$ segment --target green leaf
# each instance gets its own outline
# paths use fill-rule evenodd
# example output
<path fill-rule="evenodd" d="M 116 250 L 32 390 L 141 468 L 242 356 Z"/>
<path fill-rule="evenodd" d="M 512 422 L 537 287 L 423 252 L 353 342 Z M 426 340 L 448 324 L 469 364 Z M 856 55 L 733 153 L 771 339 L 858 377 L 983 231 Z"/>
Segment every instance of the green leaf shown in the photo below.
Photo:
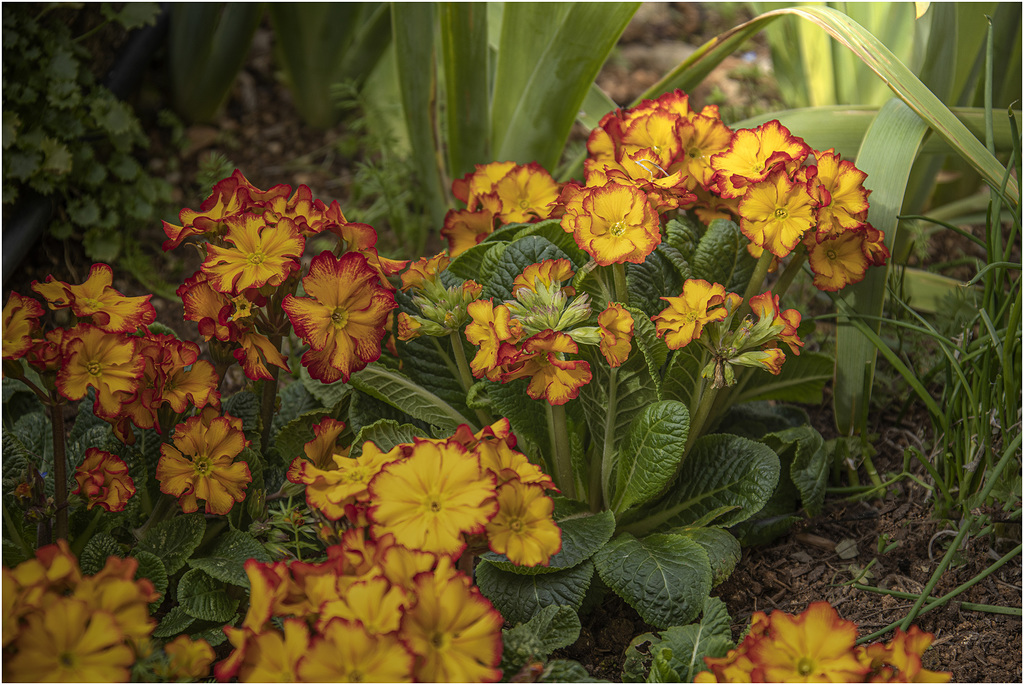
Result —
<path fill-rule="evenodd" d="M 200 569 L 218 580 L 249 589 L 249 581 L 243 565 L 250 559 L 266 563 L 272 561 L 265 548 L 248 533 L 233 529 L 228 529 L 219 534 L 213 547 L 208 554 L 202 557 L 188 560 L 188 565 L 193 569 Z"/>
<path fill-rule="evenodd" d="M 774 450 L 779 456 L 782 464 L 799 493 L 803 506 L 809 516 L 816 516 L 822 508 L 831 464 L 821 434 L 810 426 L 806 425 L 768 434 L 762 438 L 762 442 Z"/>
<path fill-rule="evenodd" d="M 691 682 L 697 673 L 707 669 L 703 660 L 705 656 L 715 658 L 724 656 L 732 646 L 730 620 L 724 602 L 715 596 L 705 599 L 701 621 L 683 626 L 673 626 L 656 633 L 644 633 L 634 638 L 627 649 L 623 672 L 623 682 L 644 682 L 647 674 L 642 667 L 643 655 L 638 648 L 645 645 L 648 654 L 657 654 L 665 650 L 669 651 L 668 666 L 677 673 L 679 682 Z"/>
<path fill-rule="evenodd" d="M 676 472 L 676 467 L 683 458 L 689 429 L 689 414 L 685 405 L 672 399 L 649 405 L 631 421 L 625 437 L 620 446 L 615 490 L 610 505 L 613 511 L 620 513 L 633 506 L 643 504 L 655 498 L 663 492 Z"/>
<path fill-rule="evenodd" d="M 702 386 L 701 373 L 703 362 L 704 349 L 699 345 L 691 344 L 673 352 L 669 365 L 661 384 L 661 398 L 666 399 L 674 399 L 690 406 L 698 400 L 693 395 Z"/>
<path fill-rule="evenodd" d="M 485 3 L 441 3 L 436 6 L 440 20 L 440 44 L 445 76 L 448 170 L 450 177 L 458 178 L 474 170 L 474 165 L 485 163 L 489 158 L 489 112 L 487 20 L 487 8 Z"/>
<path fill-rule="evenodd" d="M 713 510 L 728 507 L 736 507 L 714 522 L 716 526 L 730 526 L 745 520 L 757 513 L 770 498 L 779 480 L 780 466 L 777 454 L 765 445 L 732 434 L 704 435 L 695 442 L 681 469 L 679 477 L 666 496 L 629 517 L 631 522 L 646 515 L 646 527 L 691 525 Z M 619 523 L 626 523 L 626 517 Z"/>
<path fill-rule="evenodd" d="M 260 396 L 254 391 L 244 390 L 236 393 L 222 402 L 222 410 L 224 414 L 241 419 L 243 424 L 243 430 L 245 437 L 251 441 L 250 448 L 260 452 L 263 448 L 261 444 L 261 434 L 262 422 L 260 416 L 260 409 L 261 403 Z"/>
<path fill-rule="evenodd" d="M 833 377 L 834 360 L 829 355 L 811 352 L 805 352 L 798 356 L 787 353 L 787 357 L 780 374 L 776 376 L 766 373 L 753 373 L 743 391 L 735 400 L 737 404 L 751 401 L 770 400 L 820 405 L 823 401 L 823 390 L 826 383 Z"/>
<path fill-rule="evenodd" d="M 308 391 L 302 382 L 290 382 L 279 391 L 280 406 L 272 421 L 272 434 L 276 435 L 284 426 L 299 416 L 324 406 L 313 394 Z"/>
<path fill-rule="evenodd" d="M 194 512 L 156 523 L 136 545 L 136 550 L 149 552 L 158 556 L 163 561 L 168 573 L 172 575 L 180 569 L 188 558 L 198 547 L 202 540 L 206 527 L 205 518 L 203 512 Z"/>
<path fill-rule="evenodd" d="M 696 617 L 711 589 L 712 573 L 707 554 L 699 544 L 680 535 L 654 534 L 639 540 L 628 533 L 622 533 L 595 554 L 594 564 L 602 580 L 638 612 L 646 622 L 660 628 L 687 623 Z"/>
<path fill-rule="evenodd" d="M 467 279 L 487 279 L 491 273 L 491 269 L 484 269 L 484 264 L 490 251 L 495 253 L 492 259 L 496 260 L 510 242 L 506 241 L 498 241 L 494 242 L 486 241 L 473 246 L 461 253 L 451 261 L 446 270 L 460 278 Z"/>
<path fill-rule="evenodd" d="M 549 444 L 546 413 L 544 400 L 534 400 L 529 397 L 526 391 L 529 379 L 517 379 L 509 383 L 487 383 L 487 394 L 494 408 L 492 413 L 509 419 L 513 431 L 519 440 L 517 447 L 535 463 L 543 464 Z"/>
<path fill-rule="evenodd" d="M 87 227 L 95 225 L 99 221 L 100 215 L 100 209 L 94 198 L 88 197 L 84 197 L 70 200 L 67 205 L 67 210 L 69 218 L 77 225 L 83 227 Z"/>
<path fill-rule="evenodd" d="M 302 366 L 300 370 L 300 381 L 305 389 L 325 407 L 333 410 L 337 408 L 345 397 L 351 393 L 353 387 L 341 381 L 330 384 L 325 384 L 310 376 L 306 367 Z"/>
<path fill-rule="evenodd" d="M 557 659 L 547 662 L 543 672 L 537 682 L 544 683 L 578 683 L 595 682 L 593 677 L 582 664 L 573 660 Z"/>
<path fill-rule="evenodd" d="M 544 607 L 528 621 L 502 631 L 504 647 L 502 658 L 504 668 L 520 666 L 529 658 L 545 660 L 554 650 L 572 645 L 578 638 L 581 628 L 580 618 L 572 607 L 551 605 Z"/>
<path fill-rule="evenodd" d="M 502 301 L 512 299 L 512 284 L 515 278 L 521 274 L 527 266 L 549 259 L 570 259 L 565 252 L 547 239 L 536 235 L 529 235 L 508 245 L 502 253 L 483 288 L 482 299 L 495 298 Z"/>
<path fill-rule="evenodd" d="M 724 285 L 727 291 L 736 291 L 743 292 L 748 283 L 756 262 L 746 249 L 749 241 L 736 223 L 725 219 L 715 219 L 708 225 L 707 230 L 700 239 L 690 263 L 693 277 Z"/>
<path fill-rule="evenodd" d="M 187 630 L 196 620 L 182 606 L 174 606 L 162 619 L 154 631 L 153 636 L 159 638 L 173 638 Z"/>
<path fill-rule="evenodd" d="M 406 413 L 413 417 L 436 426 L 444 431 L 453 431 L 458 425 L 464 423 L 474 427 L 475 424 L 431 391 L 415 383 L 402 373 L 383 366 L 378 363 L 373 363 L 350 377 L 350 382 L 353 387 Z"/>
<path fill-rule="evenodd" d="M 315 438 L 313 426 L 319 424 L 325 416 L 329 416 L 331 412 L 322 408 L 307 412 L 295 418 L 282 428 L 273 438 L 271 451 L 276 453 L 281 461 L 285 464 L 290 464 L 295 457 L 304 454 L 304 445 Z"/>
<path fill-rule="evenodd" d="M 374 423 L 363 427 L 356 436 L 353 442 L 352 457 L 359 456 L 362 450 L 362 446 L 367 440 L 373 443 L 382 451 L 387 452 L 399 444 L 410 443 L 417 437 L 430 437 L 421 430 L 410 424 L 400 424 L 396 421 L 388 419 L 381 419 Z"/>
<path fill-rule="evenodd" d="M 549 241 L 567 254 L 571 262 L 578 268 L 588 263 L 591 259 L 589 255 L 579 247 L 571 233 L 567 233 L 561 226 L 561 219 L 555 218 L 541 221 L 531 224 L 527 224 L 515 233 L 515 239 L 519 240 L 529 235 L 534 235 L 544 238 Z"/>
<path fill-rule="evenodd" d="M 43 142 L 41 148 L 45 156 L 42 166 L 46 170 L 56 174 L 64 174 L 69 173 L 72 169 L 72 155 L 65 144 L 51 138 L 46 138 Z"/>
<path fill-rule="evenodd" d="M 681 292 L 683 285 L 683 279 L 671 260 L 655 249 L 642 264 L 626 264 L 626 271 L 628 290 L 631 305 L 641 310 L 650 318 L 665 308 L 665 304 L 661 297 Z"/>
<path fill-rule="evenodd" d="M 554 573 L 534 575 L 518 575 L 504 571 L 488 561 L 481 560 L 476 569 L 476 580 L 480 589 L 509 623 L 515 624 L 527 622 L 547 605 L 568 605 L 578 612 L 591 581 L 595 569 L 590 559 L 571 568 Z"/>
<path fill-rule="evenodd" d="M 615 528 L 615 517 L 609 509 L 595 514 L 590 512 L 584 505 L 557 497 L 554 519 L 562 531 L 562 549 L 550 558 L 548 566 L 536 566 L 532 567 L 520 566 L 508 561 L 507 557 L 490 552 L 484 553 L 481 557 L 504 571 L 521 575 L 531 575 L 553 573 L 576 566 L 589 558 L 611 538 Z"/>
<path fill-rule="evenodd" d="M 159 3 L 147 2 L 133 2 L 124 4 L 117 12 L 112 12 L 106 17 L 121 24 L 125 30 L 129 30 L 148 25 L 154 25 L 161 10 Z M 110 6 L 105 3 L 105 7 Z"/>
<path fill-rule="evenodd" d="M 98 533 L 91 538 L 83 550 L 79 560 L 80 567 L 84 575 L 94 575 L 102 569 L 111 555 L 120 558 L 124 558 L 125 554 L 121 546 L 111 535 L 104 533 Z"/>
<path fill-rule="evenodd" d="M 705 225 L 685 215 L 668 221 L 665 228 L 665 242 L 676 249 L 691 264 L 693 256 L 702 237 L 707 229 Z"/>
<path fill-rule="evenodd" d="M 742 552 L 739 542 L 730 532 L 719 528 L 697 527 L 675 529 L 671 532 L 693 540 L 702 546 L 708 555 L 712 571 L 712 585 L 717 586 L 728 578 L 741 558 Z"/>
<path fill-rule="evenodd" d="M 188 614 L 196 619 L 219 622 L 227 621 L 234 615 L 239 603 L 239 599 L 232 599 L 226 594 L 224 583 L 212 577 L 200 569 L 192 569 L 184 574 L 178 582 L 177 595 L 178 603 Z"/>
<path fill-rule="evenodd" d="M 152 582 L 156 591 L 162 596 L 157 600 L 150 606 L 159 606 L 169 586 L 169 580 L 166 568 L 159 557 L 149 552 L 137 550 L 133 550 L 131 556 L 138 560 L 138 568 L 134 578 L 146 578 Z"/>
<path fill-rule="evenodd" d="M 137 121 L 129 105 L 111 97 L 110 99 L 94 101 L 91 109 L 98 125 L 112 136 L 119 136 L 127 134 L 131 128 Z"/>

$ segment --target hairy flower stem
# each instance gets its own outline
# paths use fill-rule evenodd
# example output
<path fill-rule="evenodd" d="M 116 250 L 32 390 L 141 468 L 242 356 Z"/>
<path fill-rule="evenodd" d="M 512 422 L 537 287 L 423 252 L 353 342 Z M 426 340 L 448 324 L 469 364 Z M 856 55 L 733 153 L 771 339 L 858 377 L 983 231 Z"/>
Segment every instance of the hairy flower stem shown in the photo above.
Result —
<path fill-rule="evenodd" d="M 267 364 L 271 379 L 263 381 L 260 413 L 262 425 L 260 451 L 264 452 L 267 448 L 271 434 L 273 417 L 275 412 L 280 368 L 275 365 Z M 274 349 L 280 351 L 283 336 L 279 335 L 269 336 L 269 340 Z"/>
<path fill-rule="evenodd" d="M 58 540 L 62 539 L 66 540 L 68 536 L 68 508 L 67 467 L 65 444 L 65 429 L 63 413 L 64 402 L 60 395 L 55 390 L 50 393 L 51 422 L 53 442 L 53 460 L 55 511 L 55 525 L 54 532 Z"/>
<path fill-rule="evenodd" d="M 567 426 L 566 415 L 564 405 L 554 405 L 546 404 L 550 440 L 555 480 L 563 495 L 570 499 L 575 499 L 575 481 L 571 461 L 571 456 Z"/>
<path fill-rule="evenodd" d="M 695 441 L 702 433 L 715 402 L 719 389 L 707 385 L 703 390 L 700 402 L 695 414 L 691 417 L 690 421 L 688 434 L 683 456 L 677 469 L 677 474 L 682 465 L 692 448 Z"/>
<path fill-rule="evenodd" d="M 614 462 L 614 448 L 615 432 L 614 419 L 617 413 L 617 375 L 618 367 L 612 367 L 610 370 L 604 432 L 603 450 L 601 462 L 601 493 L 605 507 L 611 503 L 611 475 Z"/>
<path fill-rule="evenodd" d="M 629 305 L 629 296 L 624 263 L 616 263 L 612 265 L 615 296 L 617 301 L 627 306 Z"/>
<path fill-rule="evenodd" d="M 459 373 L 459 379 L 462 386 L 467 395 L 474 382 L 469 363 L 462 344 L 462 339 L 457 331 L 450 332 L 450 341 L 454 354 Z M 480 424 L 481 429 L 492 424 L 494 421 L 488 412 L 481 409 L 474 409 L 475 413 Z"/>

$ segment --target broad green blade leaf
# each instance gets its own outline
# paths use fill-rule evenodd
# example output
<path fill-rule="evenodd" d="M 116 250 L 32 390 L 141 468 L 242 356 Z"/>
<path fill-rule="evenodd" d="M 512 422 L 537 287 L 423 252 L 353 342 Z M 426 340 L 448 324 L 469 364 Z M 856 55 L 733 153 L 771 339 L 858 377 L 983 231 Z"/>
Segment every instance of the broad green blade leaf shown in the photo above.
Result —
<path fill-rule="evenodd" d="M 930 314 L 936 314 L 946 311 L 951 297 L 962 296 L 967 297 L 969 302 L 972 294 L 983 294 L 983 289 L 980 285 L 968 286 L 965 282 L 912 267 L 905 267 L 903 275 L 903 297 L 907 304 L 913 307 L 918 312 Z M 974 292 L 964 292 L 969 290 Z"/>
<path fill-rule="evenodd" d="M 823 400 L 823 389 L 826 382 L 833 377 L 834 360 L 826 354 L 804 352 L 799 357 L 787 351 L 787 358 L 779 375 L 775 376 L 757 369 L 752 370 L 750 380 L 744 387 L 743 391 L 732 403 L 737 404 L 751 401 L 772 400 L 810 404 L 820 404 Z"/>
<path fill-rule="evenodd" d="M 473 171 L 475 165 L 490 162 L 489 127 L 490 123 L 488 75 L 487 3 L 437 3 L 441 29 L 440 36 L 445 78 L 448 172 L 451 178 L 458 178 Z"/>
<path fill-rule="evenodd" d="M 436 125 L 437 82 L 434 61 L 434 3 L 392 3 L 392 27 L 402 104 L 414 162 L 421 186 L 426 196 L 431 219 L 435 226 L 441 226 L 450 203 L 448 192 L 448 181 L 441 170 Z"/>
<path fill-rule="evenodd" d="M 596 128 L 602 117 L 618 108 L 617 103 L 608 96 L 595 82 L 589 89 L 576 119 L 589 131 Z"/>
<path fill-rule="evenodd" d="M 574 567 L 589 558 L 611 538 L 615 528 L 615 517 L 611 511 L 607 510 L 594 514 L 590 512 L 581 504 L 570 500 L 556 499 L 555 519 L 562 531 L 562 549 L 551 557 L 547 567 L 539 566 L 532 567 L 518 566 L 507 560 L 506 556 L 488 552 L 480 556 L 502 570 L 522 575 L 532 575 L 556 572 Z"/>
<path fill-rule="evenodd" d="M 641 95 L 638 100 L 655 97 L 674 88 L 691 91 L 713 68 L 751 36 L 772 21 L 786 15 L 793 15 L 818 25 L 841 45 L 850 50 L 885 82 L 893 92 L 924 120 L 938 135 L 949 143 L 984 179 L 999 187 L 1006 170 L 921 81 L 877 39 L 850 18 L 829 7 L 785 7 L 765 13 L 724 33 L 708 42 L 664 78 Z M 1019 184 L 1011 178 L 1006 193 L 1015 204 L 1019 203 Z"/>
<path fill-rule="evenodd" d="M 220 533 L 214 546 L 205 556 L 188 560 L 188 565 L 194 569 L 200 569 L 217 580 L 249 589 L 249 580 L 244 568 L 244 563 L 250 559 L 266 563 L 272 560 L 264 547 L 248 533 L 230 528 Z"/>
<path fill-rule="evenodd" d="M 361 429 L 353 441 L 351 456 L 356 457 L 361 454 L 363 444 L 368 441 L 374 443 L 381 451 L 386 452 L 400 444 L 413 442 L 414 438 L 419 437 L 424 438 L 429 436 L 415 426 L 408 424 L 400 424 L 396 421 L 389 419 L 380 419 L 380 420 Z"/>
<path fill-rule="evenodd" d="M 402 373 L 383 366 L 376 362 L 349 377 L 353 387 L 406 413 L 413 417 L 434 425 L 443 430 L 452 431 L 460 424 L 466 423 L 476 432 L 475 424 L 429 390 L 415 383 Z"/>
<path fill-rule="evenodd" d="M 215 579 L 200 569 L 192 569 L 183 575 L 178 583 L 177 592 L 177 601 L 184 611 L 194 618 L 207 621 L 226 622 L 234 616 L 239 603 L 239 599 L 231 599 L 225 591 L 224 583 Z"/>
<path fill-rule="evenodd" d="M 685 452 L 686 439 L 689 433 L 689 413 L 685 404 L 671 400 L 653 403 L 633 418 L 619 449 L 616 485 L 610 506 L 617 514 L 635 505 L 643 504 L 658 496 L 666 488 Z"/>
<path fill-rule="evenodd" d="M 700 544 L 708 555 L 712 572 L 712 585 L 716 587 L 728 578 L 741 558 L 742 552 L 739 542 L 730 532 L 720 528 L 696 527 L 676 529 L 672 532 L 692 540 Z"/>
<path fill-rule="evenodd" d="M 522 163 L 536 161 L 546 168 L 554 168 L 585 98 L 599 71 L 640 3 L 508 3 L 505 7 L 496 69 L 492 115 L 493 150 L 498 161 L 512 160 Z"/>
<path fill-rule="evenodd" d="M 527 622 L 545 607 L 553 605 L 569 606 L 578 611 L 589 587 L 594 573 L 594 563 L 587 560 L 576 566 L 556 573 L 533 575 L 520 575 L 501 570 L 492 563 L 482 560 L 476 568 L 476 582 L 481 591 L 502 615 L 508 623 L 515 624 Z"/>
<path fill-rule="evenodd" d="M 656 534 L 640 539 L 623 532 L 595 554 L 594 564 L 602 580 L 638 612 L 646 622 L 660 628 L 684 624 L 695 619 L 711 589 L 712 574 L 707 554 L 699 544 L 680 535 Z"/>
<path fill-rule="evenodd" d="M 798 29 L 799 45 L 803 63 L 812 67 L 804 72 L 809 93 L 809 104 L 813 107 L 836 104 L 836 81 L 841 79 L 841 75 L 836 72 L 833 62 L 830 42 L 827 37 L 806 24 L 799 24 Z"/>
<path fill-rule="evenodd" d="M 392 32 L 391 7 L 390 3 L 368 3 L 371 7 L 363 14 L 364 18 L 348 46 L 338 70 L 339 78 L 350 79 L 360 88 L 369 80 L 370 76 L 388 51 L 391 45 Z"/>
<path fill-rule="evenodd" d="M 164 563 L 168 574 L 173 574 L 179 570 L 199 545 L 207 528 L 204 516 L 200 511 L 162 521 L 156 524 L 146 533 L 136 546 L 137 550 L 149 552 L 158 556 Z"/>
<path fill-rule="evenodd" d="M 857 166 L 868 175 L 864 184 L 871 192 L 868 222 L 885 233 L 885 245 L 891 250 L 895 240 L 906 187 L 921 141 L 927 130 L 927 124 L 900 100 L 894 98 L 882 108 L 868 132 L 858 157 Z M 877 350 L 867 338 L 839 318 L 836 339 L 836 369 L 834 393 L 835 420 L 840 433 L 845 435 L 864 430 Z M 863 281 L 843 289 L 839 296 L 853 313 L 881 317 L 889 266 L 870 268 Z M 879 319 L 868 323 L 877 332 L 880 326 Z"/>

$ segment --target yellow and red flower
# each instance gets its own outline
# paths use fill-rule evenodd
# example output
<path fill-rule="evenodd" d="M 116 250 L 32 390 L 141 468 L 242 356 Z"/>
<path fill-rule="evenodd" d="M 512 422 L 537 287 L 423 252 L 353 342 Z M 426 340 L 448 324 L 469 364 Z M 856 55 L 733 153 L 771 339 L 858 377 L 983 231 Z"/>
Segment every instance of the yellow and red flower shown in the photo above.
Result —
<path fill-rule="evenodd" d="M 799 244 L 803 236 L 815 224 L 815 203 L 804 183 L 794 183 L 783 170 L 778 170 L 763 181 L 751 184 L 739 204 L 741 230 L 754 244 L 769 251 L 778 258 L 785 257 Z"/>
<path fill-rule="evenodd" d="M 380 284 L 379 277 L 362 254 L 349 252 L 338 259 L 326 250 L 313 259 L 303 285 L 307 297 L 286 296 L 282 305 L 297 333 L 311 348 L 302 356 L 302 363 L 309 369 L 310 375 L 326 383 L 342 379 L 347 382 L 351 374 L 380 357 L 382 341 L 386 332 L 384 325 L 389 312 L 397 306 L 393 294 Z"/>
<path fill-rule="evenodd" d="M 661 297 L 669 306 L 651 320 L 655 321 L 657 334 L 664 339 L 669 349 L 678 349 L 687 345 L 693 340 L 701 336 L 704 326 L 712 322 L 722 321 L 728 314 L 727 308 L 719 306 L 727 301 L 725 286 L 717 283 L 713 284 L 701 279 L 689 279 L 685 281 L 682 293 L 676 297 Z"/>
<path fill-rule="evenodd" d="M 505 555 L 511 562 L 524 566 L 548 566 L 551 557 L 561 549 L 561 530 L 552 518 L 554 504 L 541 485 L 523 483 L 514 478 L 497 488 L 498 512 L 486 525 L 486 534 L 491 551 Z"/>
<path fill-rule="evenodd" d="M 305 682 L 412 682 L 414 656 L 396 634 L 370 634 L 361 622 L 334 618 L 326 626 L 321 636 L 315 636 L 297 665 L 297 678 Z"/>
<path fill-rule="evenodd" d="M 533 399 L 544 399 L 551 405 L 561 405 L 578 396 L 580 389 L 593 379 L 589 364 L 584 360 L 564 360 L 565 353 L 578 353 L 578 345 L 569 335 L 548 329 L 525 340 L 519 351 L 507 366 L 501 377 L 502 382 L 524 377 L 531 378 L 526 392 Z"/>
<path fill-rule="evenodd" d="M 820 290 L 834 292 L 864 279 L 868 266 L 875 265 L 884 265 L 889 255 L 888 251 L 884 244 L 884 235 L 868 223 L 857 229 L 848 230 L 820 241 L 809 239 L 805 240 L 809 253 L 808 262 L 814 275 L 813 284 Z"/>
<path fill-rule="evenodd" d="M 227 230 L 224 239 L 232 247 L 220 247 L 211 243 L 206 246 L 207 256 L 201 267 L 203 272 L 207 274 L 211 288 L 226 294 L 237 295 L 250 288 L 259 288 L 265 285 L 275 286 L 280 284 L 298 268 L 304 245 L 304 239 L 294 222 L 286 217 L 278 218 L 272 214 L 246 214 L 226 220 Z"/>
<path fill-rule="evenodd" d="M 626 361 L 631 349 L 631 342 L 634 330 L 634 322 L 631 315 L 620 305 L 612 303 L 598 315 L 598 322 L 600 330 L 600 340 L 599 349 L 611 367 L 618 367 Z"/>
<path fill-rule="evenodd" d="M 244 500 L 246 487 L 252 480 L 247 462 L 234 460 L 249 443 L 242 433 L 242 421 L 229 415 L 219 416 L 207 409 L 202 415 L 191 417 L 176 427 L 172 444 L 161 444 L 161 455 L 155 472 L 161 491 L 179 498 L 183 512 L 195 512 L 198 508 L 197 499 L 206 500 L 205 513 L 226 515 L 236 503 Z"/>
<path fill-rule="evenodd" d="M 659 217 L 651 207 L 645 194 L 634 186 L 609 183 L 599 187 L 585 188 L 582 192 L 582 201 L 578 212 L 568 205 L 561 222 L 563 230 L 572 233 L 577 244 L 602 266 L 623 262 L 642 263 L 661 241 Z"/>
<path fill-rule="evenodd" d="M 493 190 L 501 204 L 501 208 L 496 214 L 496 218 L 503 224 L 535 221 L 547 218 L 550 214 L 550 206 L 558 197 L 559 187 L 548 171 L 535 162 L 526 165 L 516 166 L 511 169 L 494 184 Z"/>
<path fill-rule="evenodd" d="M 91 386 L 96 390 L 95 412 L 98 416 L 109 419 L 117 415 L 122 404 L 130 399 L 131 395 L 136 389 L 143 372 L 144 360 L 136 355 L 135 339 L 122 334 L 109 333 L 89 324 L 80 324 L 65 333 L 62 365 L 56 378 L 57 390 L 69 400 L 80 400 Z"/>
<path fill-rule="evenodd" d="M 516 344 L 521 334 L 519 322 L 512 319 L 510 311 L 505 304 L 496 305 L 490 299 L 471 302 L 467 307 L 467 312 L 472 319 L 465 329 L 466 340 L 480 349 L 469 365 L 475 378 L 485 376 L 492 380 L 497 380 L 499 367 L 508 362 L 516 353 Z"/>
<path fill-rule="evenodd" d="M 38 328 L 38 320 L 44 313 L 42 306 L 34 299 L 12 292 L 2 312 L 3 328 L 2 359 L 17 359 L 25 355 L 33 345 L 32 331 Z"/>
<path fill-rule="evenodd" d="M 856 229 L 862 225 L 868 209 L 868 197 L 870 192 L 862 186 L 867 175 L 848 160 L 842 160 L 832 149 L 814 153 L 817 161 L 816 165 L 802 168 L 803 176 L 807 177 L 809 191 L 816 201 L 818 208 L 816 214 L 816 236 L 819 242 L 842 232 Z"/>
<path fill-rule="evenodd" d="M 773 171 L 794 172 L 810 154 L 811 149 L 802 139 L 794 135 L 777 120 L 772 120 L 754 129 L 741 129 L 735 132 L 729 148 L 711 157 L 711 164 L 716 172 L 716 183 L 720 195 L 727 198 L 743 196 L 747 191 L 747 186 L 766 180 Z"/>
<path fill-rule="evenodd" d="M 83 463 L 76 468 L 75 477 L 79 487 L 72 494 L 81 494 L 88 501 L 87 510 L 98 504 L 107 511 L 123 511 L 128 501 L 135 492 L 134 480 L 129 476 L 127 464 L 117 456 L 97 448 L 88 448 Z"/>
<path fill-rule="evenodd" d="M 86 319 L 103 331 L 129 333 L 155 321 L 156 313 L 150 301 L 152 295 L 127 297 L 112 287 L 113 272 L 110 266 L 99 263 L 92 265 L 88 279 L 82 285 L 71 285 L 54 279 L 52 275 L 48 275 L 45 282 L 34 281 L 31 288 L 46 299 L 50 308 L 54 310 L 70 307 L 77 318 Z"/>
<path fill-rule="evenodd" d="M 201 639 L 193 640 L 187 635 L 182 634 L 164 646 L 164 651 L 169 656 L 168 677 L 175 680 L 182 679 L 191 681 L 206 678 L 209 674 L 211 665 L 215 657 L 214 650 L 206 640 Z"/>

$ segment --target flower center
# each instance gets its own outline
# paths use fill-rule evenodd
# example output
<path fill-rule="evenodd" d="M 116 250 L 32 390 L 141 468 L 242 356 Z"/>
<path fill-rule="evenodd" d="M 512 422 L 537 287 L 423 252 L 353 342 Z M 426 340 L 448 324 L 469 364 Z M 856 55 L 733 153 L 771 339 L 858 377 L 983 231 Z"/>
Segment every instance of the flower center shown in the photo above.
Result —
<path fill-rule="evenodd" d="M 70 668 L 74 666 L 74 659 L 72 654 L 68 652 L 65 652 L 60 654 L 58 658 L 59 662 L 62 666 Z"/>
<path fill-rule="evenodd" d="M 193 456 L 193 468 L 196 474 L 201 477 L 206 476 L 211 472 L 211 464 L 208 456 L 202 454 Z"/>
<path fill-rule="evenodd" d="M 702 155 L 702 151 L 698 148 L 694 148 L 688 151 L 688 155 L 692 158 L 700 158 Z"/>
<path fill-rule="evenodd" d="M 98 300 L 90 298 L 78 298 L 76 302 L 82 309 L 95 311 L 103 308 L 103 304 Z"/>
<path fill-rule="evenodd" d="M 829 249 L 826 253 L 827 258 L 830 260 L 836 260 L 837 258 L 837 253 L 833 250 Z"/>
<path fill-rule="evenodd" d="M 429 503 L 429 508 L 431 512 L 436 513 L 441 511 L 442 507 L 439 501 L 433 498 Z"/>
<path fill-rule="evenodd" d="M 445 637 L 443 633 L 435 633 L 430 640 L 431 644 L 437 649 L 441 649 L 444 645 L 445 640 L 444 637 Z"/>
<path fill-rule="evenodd" d="M 102 366 L 97 361 L 91 361 L 87 363 L 86 368 L 90 375 L 95 376 L 99 376 L 102 371 Z"/>
<path fill-rule="evenodd" d="M 341 307 L 336 307 L 330 316 L 334 327 L 340 329 L 346 326 L 349 316 L 347 310 Z"/>
<path fill-rule="evenodd" d="M 521 209 L 525 210 L 529 208 L 531 206 L 530 205 L 529 201 L 525 198 L 524 198 L 519 201 L 518 205 Z"/>
<path fill-rule="evenodd" d="M 618 237 L 624 234 L 627 227 L 624 221 L 621 220 L 614 223 L 610 228 L 610 233 L 614 236 Z"/>
<path fill-rule="evenodd" d="M 806 676 L 814 672 L 815 662 L 808 657 L 801 657 L 797 664 L 797 670 L 801 675 Z"/>
<path fill-rule="evenodd" d="M 265 255 L 260 252 L 256 252 L 249 254 L 247 259 L 249 263 L 253 265 L 257 265 L 262 264 L 265 259 Z"/>
<path fill-rule="evenodd" d="M 518 533 L 522 531 L 524 527 L 522 521 L 519 519 L 513 519 L 509 524 L 510 529 L 514 532 Z"/>
<path fill-rule="evenodd" d="M 789 215 L 788 209 L 782 207 L 778 207 L 773 213 L 775 220 L 780 221 L 787 219 Z"/>

